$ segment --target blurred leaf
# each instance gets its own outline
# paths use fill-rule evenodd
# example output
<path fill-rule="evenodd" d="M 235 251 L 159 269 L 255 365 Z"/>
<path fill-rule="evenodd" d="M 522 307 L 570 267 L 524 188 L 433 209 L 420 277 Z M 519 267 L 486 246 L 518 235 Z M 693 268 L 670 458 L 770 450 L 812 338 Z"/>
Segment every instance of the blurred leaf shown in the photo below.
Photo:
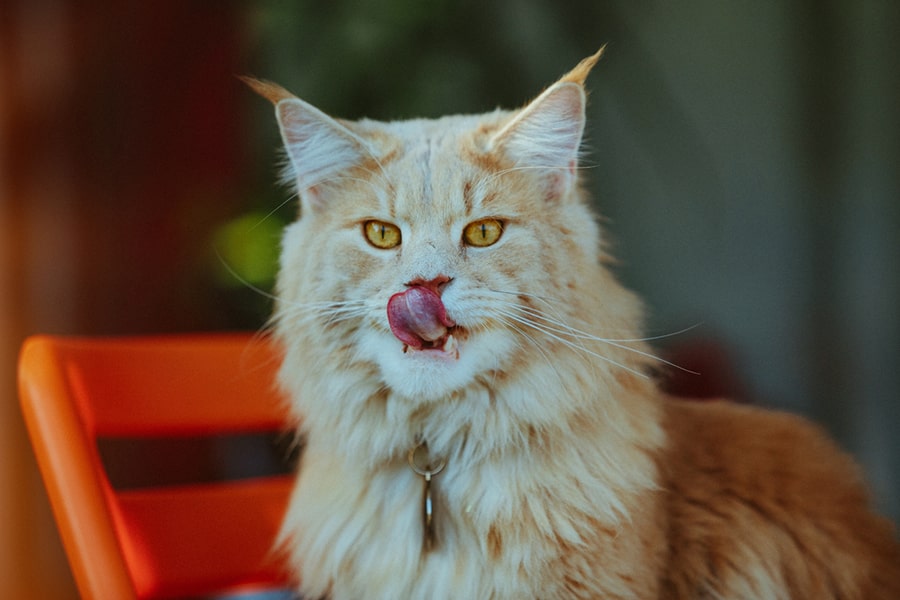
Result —
<path fill-rule="evenodd" d="M 217 262 L 214 266 L 217 282 L 224 287 L 240 287 L 251 286 L 267 290 L 271 288 L 277 273 L 281 231 L 286 224 L 275 215 L 268 215 L 258 212 L 250 212 L 223 224 L 214 234 L 214 247 L 216 251 Z"/>

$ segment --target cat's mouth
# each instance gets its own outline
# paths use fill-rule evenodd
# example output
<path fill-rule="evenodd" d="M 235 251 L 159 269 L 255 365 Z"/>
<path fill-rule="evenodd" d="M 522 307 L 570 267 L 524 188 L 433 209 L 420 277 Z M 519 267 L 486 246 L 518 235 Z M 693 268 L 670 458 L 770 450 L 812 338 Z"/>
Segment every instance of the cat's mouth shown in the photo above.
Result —
<path fill-rule="evenodd" d="M 438 292 L 430 287 L 422 285 L 414 285 L 405 291 L 394 294 L 388 301 L 387 314 L 390 328 L 395 337 L 404 344 L 403 350 L 439 352 L 447 357 L 459 358 L 459 339 L 462 331 L 449 316 Z"/>
<path fill-rule="evenodd" d="M 412 345 L 404 343 L 403 350 L 404 354 L 410 351 L 428 351 L 442 354 L 455 359 L 459 359 L 459 347 L 460 335 L 463 331 L 458 327 L 451 327 L 444 336 L 432 341 L 422 340 L 421 345 Z"/>

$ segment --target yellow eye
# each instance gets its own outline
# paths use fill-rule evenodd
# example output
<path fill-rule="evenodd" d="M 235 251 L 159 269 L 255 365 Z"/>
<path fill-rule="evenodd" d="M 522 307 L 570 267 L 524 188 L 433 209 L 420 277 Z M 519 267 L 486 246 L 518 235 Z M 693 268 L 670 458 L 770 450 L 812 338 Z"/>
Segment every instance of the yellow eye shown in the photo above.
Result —
<path fill-rule="evenodd" d="M 398 246 L 401 242 L 401 233 L 399 228 L 392 224 L 376 220 L 370 220 L 363 223 L 364 232 L 367 239 L 372 245 L 380 249 L 390 249 Z"/>
<path fill-rule="evenodd" d="M 503 232 L 503 224 L 497 219 L 490 218 L 471 223 L 464 228 L 463 236 L 465 243 L 471 246 L 482 247 L 486 247 L 494 244 L 499 240 Z"/>

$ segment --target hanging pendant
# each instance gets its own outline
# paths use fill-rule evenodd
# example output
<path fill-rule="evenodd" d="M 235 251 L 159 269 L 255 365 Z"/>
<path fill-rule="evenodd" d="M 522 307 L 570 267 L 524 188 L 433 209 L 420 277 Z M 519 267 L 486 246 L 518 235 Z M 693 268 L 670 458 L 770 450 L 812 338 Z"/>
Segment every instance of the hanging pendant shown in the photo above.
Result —
<path fill-rule="evenodd" d="M 423 521 L 423 551 L 427 553 L 433 550 L 437 544 L 436 530 L 434 522 L 435 504 L 432 494 L 432 478 L 441 472 L 446 464 L 442 460 L 433 465 L 429 459 L 427 445 L 424 441 L 411 449 L 408 455 L 408 461 L 411 468 L 415 473 L 423 477 L 424 481 L 422 517 Z"/>
<path fill-rule="evenodd" d="M 431 491 L 432 471 L 426 471 L 424 475 L 425 482 L 423 500 L 423 528 L 424 532 L 423 549 L 425 552 L 429 552 L 435 547 L 435 535 L 433 517 L 434 506 Z"/>

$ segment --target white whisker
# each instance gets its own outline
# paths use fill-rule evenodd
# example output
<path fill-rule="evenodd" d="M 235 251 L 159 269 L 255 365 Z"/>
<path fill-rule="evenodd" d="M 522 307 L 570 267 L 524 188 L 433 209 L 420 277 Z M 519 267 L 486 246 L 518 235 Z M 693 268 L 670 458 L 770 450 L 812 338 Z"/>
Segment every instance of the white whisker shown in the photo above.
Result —
<path fill-rule="evenodd" d="M 550 330 L 531 320 L 519 316 L 512 312 L 500 310 L 500 314 L 521 324 L 530 327 L 559 342 L 571 348 L 585 353 L 643 378 L 649 378 L 648 375 L 612 359 L 602 355 L 572 341 L 554 333 Z"/>
<path fill-rule="evenodd" d="M 233 269 L 216 249 L 217 256 L 226 270 L 242 285 L 248 289 L 278 304 L 280 308 L 276 313 L 270 317 L 263 329 L 272 328 L 278 319 L 287 318 L 297 319 L 300 324 L 318 320 L 326 326 L 353 319 L 362 318 L 370 314 L 371 306 L 368 300 L 343 301 L 329 300 L 313 302 L 306 302 L 288 301 L 249 282 Z"/>
<path fill-rule="evenodd" d="M 693 325 L 676 332 L 662 335 L 640 338 L 607 338 L 591 334 L 573 327 L 565 322 L 550 299 L 544 296 L 497 290 L 490 290 L 495 293 L 535 299 L 541 302 L 556 314 L 556 318 L 552 317 L 540 309 L 522 304 L 502 301 L 502 304 L 517 312 L 517 315 L 511 315 L 504 310 L 504 314 L 522 324 L 542 332 L 550 337 L 566 344 L 574 349 L 578 349 L 609 362 L 615 362 L 607 357 L 603 357 L 585 347 L 582 342 L 599 342 L 669 366 L 691 374 L 700 375 L 695 371 L 688 369 L 649 352 L 625 345 L 629 343 L 640 343 L 675 336 L 694 329 L 698 325 Z M 627 367 L 622 367 L 634 372 L 634 370 Z"/>
<path fill-rule="evenodd" d="M 559 371 L 555 362 L 542 347 L 537 339 L 522 328 L 518 326 L 518 322 L 502 315 L 499 320 L 511 329 L 515 330 L 523 337 L 539 352 L 546 362 L 552 369 L 556 375 L 562 388 L 566 388 L 568 383 Z"/>
<path fill-rule="evenodd" d="M 545 326 L 547 330 L 563 335 L 568 335 L 576 339 L 601 342 L 657 361 L 687 373 L 699 375 L 699 373 L 681 366 L 651 353 L 627 346 L 626 343 L 639 343 L 655 339 L 673 336 L 693 329 L 695 325 L 675 333 L 649 338 L 612 339 L 592 335 L 550 319 L 536 310 L 524 306 L 525 312 L 556 326 L 554 327 Z"/>
<path fill-rule="evenodd" d="M 285 206 L 291 202 L 299 198 L 299 194 L 295 192 L 290 195 L 290 196 L 280 203 L 273 209 L 265 215 L 249 229 L 250 232 L 254 231 Z"/>
<path fill-rule="evenodd" d="M 251 283 L 238 273 L 221 254 L 217 248 L 212 248 L 221 264 L 236 281 L 248 289 L 270 300 L 278 300 L 277 296 L 274 295 Z"/>

